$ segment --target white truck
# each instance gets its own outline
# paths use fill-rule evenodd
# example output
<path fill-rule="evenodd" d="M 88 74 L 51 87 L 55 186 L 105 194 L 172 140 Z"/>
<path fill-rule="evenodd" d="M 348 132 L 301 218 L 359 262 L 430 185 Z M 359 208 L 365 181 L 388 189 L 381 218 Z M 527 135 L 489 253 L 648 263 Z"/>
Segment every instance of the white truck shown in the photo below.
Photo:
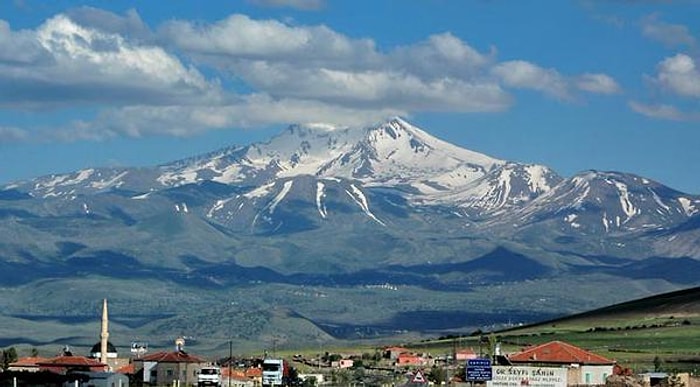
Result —
<path fill-rule="evenodd" d="M 220 367 L 214 366 L 207 366 L 201 368 L 197 376 L 197 386 L 199 387 L 210 386 L 221 387 L 222 383 L 221 378 L 221 371 Z"/>
<path fill-rule="evenodd" d="M 286 379 L 288 375 L 288 366 L 285 360 L 281 359 L 275 359 L 267 358 L 263 360 L 262 369 L 262 383 L 263 387 L 269 387 L 282 386 L 286 383 Z"/>

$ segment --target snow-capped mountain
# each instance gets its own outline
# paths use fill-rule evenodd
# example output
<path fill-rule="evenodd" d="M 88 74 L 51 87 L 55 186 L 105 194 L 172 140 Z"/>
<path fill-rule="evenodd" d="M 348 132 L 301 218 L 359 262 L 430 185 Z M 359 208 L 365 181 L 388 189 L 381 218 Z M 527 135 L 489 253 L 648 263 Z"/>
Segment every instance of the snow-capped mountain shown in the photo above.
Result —
<path fill-rule="evenodd" d="M 77 196 L 113 190 L 132 192 L 135 197 L 141 198 L 160 190 L 208 181 L 229 185 L 249 187 L 250 191 L 235 197 L 223 198 L 212 204 L 206 214 L 218 220 L 216 213 L 223 210 L 228 216 L 244 207 L 243 200 L 266 201 L 262 208 L 277 208 L 272 203 L 281 201 L 297 177 L 312 176 L 318 179 L 318 187 L 327 187 L 342 179 L 347 189 L 340 190 L 356 200 L 362 213 L 371 214 L 363 191 L 373 188 L 389 188 L 400 192 L 409 202 L 419 206 L 441 205 L 458 206 L 460 212 L 468 216 L 484 216 L 492 212 L 519 206 L 550 190 L 561 178 L 544 166 L 518 164 L 497 159 L 455 146 L 432 136 L 400 118 L 395 118 L 374 126 L 362 128 L 344 128 L 325 125 L 293 125 L 267 142 L 242 147 L 234 146 L 197 157 L 182 160 L 151 169 L 105 168 L 84 170 L 69 174 L 47 176 L 12 187 L 42 198 L 55 197 L 74 200 Z M 241 206 L 235 211 L 224 207 L 232 205 Z M 264 194 L 273 192 L 274 196 L 265 199 Z M 319 196 L 323 197 L 324 188 L 319 188 Z"/>
<path fill-rule="evenodd" d="M 321 125 L 293 125 L 267 142 L 228 148 L 153 168 L 110 168 L 88 169 L 69 174 L 47 176 L 7 187 L 38 198 L 71 200 L 104 192 L 118 192 L 135 200 L 148 200 L 150 195 L 184 186 L 208 183 L 238 188 L 221 192 L 200 203 L 199 214 L 211 220 L 239 229 L 256 230 L 255 226 L 267 223 L 274 229 L 276 211 L 285 210 L 287 202 L 294 202 L 294 211 L 286 210 L 287 216 L 300 211 L 299 203 L 306 203 L 312 211 L 304 215 L 306 223 L 315 224 L 333 217 L 335 206 L 343 211 L 353 210 L 377 224 L 386 225 L 380 210 L 373 209 L 373 197 L 386 204 L 400 202 L 402 212 L 420 209 L 421 214 L 435 211 L 456 215 L 468 221 L 483 221 L 488 224 L 525 225 L 546 221 L 567 232 L 588 234 L 619 233 L 669 229 L 683 223 L 700 209 L 697 196 L 683 194 L 641 177 L 619 173 L 585 172 L 565 180 L 546 166 L 510 162 L 458 147 L 436 138 L 399 117 L 372 126 L 356 128 Z M 187 203 L 178 203 L 177 208 L 185 207 Z M 383 201 L 388 194 L 395 199 Z"/>
<path fill-rule="evenodd" d="M 309 175 L 324 178 L 339 178 L 357 180 L 368 186 L 404 186 L 425 194 L 453 189 L 467 184 L 505 163 L 479 153 L 460 148 L 440 140 L 399 118 L 395 118 L 376 126 L 365 128 L 341 128 L 324 125 L 294 125 L 266 143 L 254 144 L 244 148 L 231 148 L 200 158 L 185 160 L 164 166 L 162 174 L 157 180 L 166 185 L 190 183 L 208 179 L 227 184 L 266 183 L 273 179 Z"/>
<path fill-rule="evenodd" d="M 269 312 L 269 305 L 281 305 L 325 325 L 347 325 L 356 333 L 354 309 L 345 309 L 330 318 L 328 312 L 355 296 L 354 308 L 371 294 L 372 322 L 386 328 L 387 321 L 404 322 L 407 308 L 424 312 L 427 304 L 463 310 L 465 301 L 479 288 L 510 305 L 497 313 L 532 313 L 532 295 L 543 301 L 540 310 L 555 313 L 619 296 L 619 284 L 626 281 L 634 291 L 669 290 L 696 283 L 700 263 L 700 196 L 681 193 L 642 177 L 626 173 L 587 171 L 565 179 L 546 166 L 503 161 L 447 143 L 397 117 L 373 126 L 357 128 L 294 124 L 267 142 L 228 148 L 150 168 L 92 168 L 66 174 L 46 176 L 0 187 L 0 285 L 36 301 L 35 294 L 51 294 L 49 307 L 68 310 L 76 305 L 75 296 L 93 297 L 97 284 L 107 280 L 128 307 L 142 305 L 147 314 L 172 298 L 171 310 L 176 319 L 165 324 L 185 331 L 200 322 L 202 297 L 213 299 L 209 322 L 218 322 L 235 303 L 221 300 L 246 298 L 246 306 L 259 305 L 255 320 Z M 142 289 L 180 289 L 187 286 L 193 297 L 152 297 Z M 328 292 L 342 297 L 327 301 L 320 316 L 314 307 Z M 270 319 L 262 325 L 283 331 L 290 326 Z M 410 291 L 388 294 L 375 292 L 404 286 Z M 562 296 L 561 283 L 572 289 Z M 196 324 L 186 316 L 198 316 Z M 250 340 L 260 340 L 265 331 Z M 162 333 L 161 323 L 153 329 Z"/>
<path fill-rule="evenodd" d="M 551 219 L 572 230 L 592 234 L 613 233 L 634 233 L 642 231 L 667 229 L 682 223 L 699 211 L 700 205 L 696 196 L 687 195 L 647 179 L 635 175 L 612 172 L 587 171 L 565 180 L 524 207 L 518 215 L 522 223 L 534 222 L 544 219 Z"/>

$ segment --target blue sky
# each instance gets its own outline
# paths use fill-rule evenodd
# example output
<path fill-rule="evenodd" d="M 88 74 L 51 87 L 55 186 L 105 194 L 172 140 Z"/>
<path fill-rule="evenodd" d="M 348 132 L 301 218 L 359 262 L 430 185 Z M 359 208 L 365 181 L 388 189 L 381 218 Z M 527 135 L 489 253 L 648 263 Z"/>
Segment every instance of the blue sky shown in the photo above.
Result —
<path fill-rule="evenodd" d="M 397 114 L 446 141 L 502 159 L 547 165 L 566 177 L 587 169 L 633 172 L 688 193 L 700 194 L 700 24 L 700 8 L 694 1 L 574 0 L 511 1 L 489 0 L 335 1 L 331 0 L 151 1 L 65 1 L 10 0 L 0 2 L 0 183 L 100 166 L 141 166 L 158 164 L 233 145 L 267 139 L 291 123 L 320 122 L 361 126 Z"/>

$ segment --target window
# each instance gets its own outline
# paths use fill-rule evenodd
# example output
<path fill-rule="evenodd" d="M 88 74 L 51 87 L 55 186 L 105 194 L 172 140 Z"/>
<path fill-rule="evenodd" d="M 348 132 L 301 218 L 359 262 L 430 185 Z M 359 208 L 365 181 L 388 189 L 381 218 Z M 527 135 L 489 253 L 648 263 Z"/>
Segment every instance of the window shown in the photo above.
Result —
<path fill-rule="evenodd" d="M 173 371 L 172 369 L 168 369 L 167 371 L 166 369 L 166 375 L 170 377 L 171 376 L 173 376 Z"/>
<path fill-rule="evenodd" d="M 590 373 L 586 373 L 585 376 L 585 383 L 587 384 L 591 384 L 591 375 Z"/>

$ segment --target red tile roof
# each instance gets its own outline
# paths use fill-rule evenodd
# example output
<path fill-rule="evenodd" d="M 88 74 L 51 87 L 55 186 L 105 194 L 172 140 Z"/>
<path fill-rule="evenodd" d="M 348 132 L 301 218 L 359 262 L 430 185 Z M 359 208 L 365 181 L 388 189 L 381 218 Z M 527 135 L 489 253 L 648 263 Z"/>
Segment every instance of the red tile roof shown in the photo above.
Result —
<path fill-rule="evenodd" d="M 251 367 L 244 370 L 238 369 L 231 369 L 230 375 L 227 367 L 224 367 L 221 369 L 223 377 L 229 377 L 233 379 L 242 380 L 247 380 L 262 377 L 262 369 L 255 367 Z"/>
<path fill-rule="evenodd" d="M 260 368 L 253 367 L 249 367 L 245 372 L 246 377 L 250 378 L 261 377 L 262 375 L 262 369 Z"/>
<path fill-rule="evenodd" d="M 86 367 L 93 368 L 106 367 L 106 365 L 96 360 L 81 356 L 60 356 L 53 358 L 38 362 L 36 363 L 42 367 Z"/>
<path fill-rule="evenodd" d="M 56 373 L 66 373 L 73 370 L 104 371 L 107 370 L 108 366 L 96 360 L 81 356 L 67 356 L 64 355 L 38 362 L 37 364 L 41 370 L 45 370 Z"/>
<path fill-rule="evenodd" d="M 164 363 L 202 363 L 206 361 L 204 359 L 194 355 L 191 355 L 181 351 L 177 351 L 173 352 L 159 352 L 144 356 L 142 359 L 144 361 Z"/>
<path fill-rule="evenodd" d="M 553 341 L 541 345 L 525 349 L 518 353 L 509 355 L 508 358 L 512 363 L 558 363 L 567 364 L 576 363 L 580 364 L 603 365 L 614 364 L 615 362 L 606 358 L 561 341 Z"/>
<path fill-rule="evenodd" d="M 40 357 L 24 357 L 19 359 L 15 362 L 10 364 L 9 366 L 12 367 L 24 367 L 26 368 L 31 367 L 38 367 L 38 362 L 43 362 L 49 360 L 48 358 Z"/>

